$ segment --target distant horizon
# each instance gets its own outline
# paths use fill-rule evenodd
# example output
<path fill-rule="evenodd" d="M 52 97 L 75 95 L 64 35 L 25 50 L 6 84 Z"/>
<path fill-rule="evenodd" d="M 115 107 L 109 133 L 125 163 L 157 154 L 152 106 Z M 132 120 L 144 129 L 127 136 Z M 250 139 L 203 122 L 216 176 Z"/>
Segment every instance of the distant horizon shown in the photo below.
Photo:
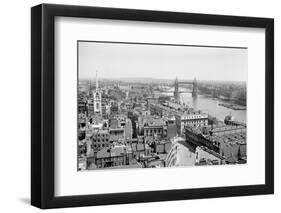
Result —
<path fill-rule="evenodd" d="M 162 81 L 160 80 L 167 81 L 175 81 L 176 79 L 177 78 L 170 79 L 172 78 L 162 78 L 144 77 L 112 77 L 108 78 L 104 77 L 99 77 L 98 79 L 101 80 L 125 80 L 142 79 L 153 80 Z M 224 82 L 243 82 L 247 83 L 247 81 L 245 80 L 215 80 L 197 79 L 196 77 L 196 79 L 198 82 L 203 81 L 208 81 L 213 82 L 211 81 Z M 79 78 L 79 81 L 90 80 L 91 80 L 95 81 L 96 79 L 95 77 L 91 78 Z M 178 78 L 179 81 L 192 81 L 195 79 L 180 79 Z"/>

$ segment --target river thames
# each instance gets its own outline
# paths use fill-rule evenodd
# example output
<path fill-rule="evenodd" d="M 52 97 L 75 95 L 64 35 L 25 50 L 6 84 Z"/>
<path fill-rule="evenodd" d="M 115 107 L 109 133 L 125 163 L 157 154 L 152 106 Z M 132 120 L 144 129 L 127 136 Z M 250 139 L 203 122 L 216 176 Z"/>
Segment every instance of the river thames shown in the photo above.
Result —
<path fill-rule="evenodd" d="M 235 120 L 245 123 L 246 123 L 246 117 L 247 111 L 245 110 L 235 110 L 224 107 L 219 105 L 221 103 L 227 103 L 220 100 L 207 97 L 203 95 L 199 95 L 195 98 L 193 98 L 191 93 L 181 93 L 181 100 L 190 107 L 194 108 L 196 110 L 201 110 L 206 113 L 217 118 L 219 120 L 223 121 L 225 117 L 225 116 L 229 115 L 233 116 Z"/>

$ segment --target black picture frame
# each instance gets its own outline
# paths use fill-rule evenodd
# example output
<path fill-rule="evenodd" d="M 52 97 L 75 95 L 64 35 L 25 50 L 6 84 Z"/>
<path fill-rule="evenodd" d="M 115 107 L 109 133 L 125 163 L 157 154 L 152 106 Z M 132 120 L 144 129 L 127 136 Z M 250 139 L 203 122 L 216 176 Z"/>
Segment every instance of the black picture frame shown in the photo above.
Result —
<path fill-rule="evenodd" d="M 42 4 L 31 8 L 31 204 L 42 209 L 51 208 L 70 207 L 113 204 L 148 202 L 178 200 L 188 199 L 209 198 L 270 194 L 274 193 L 274 20 L 270 18 L 263 18 L 184 13 L 174 12 L 122 9 L 95 7 Z M 186 189 L 121 193 L 69 196 L 56 197 L 54 194 L 55 184 L 54 158 L 55 140 L 54 136 L 55 130 L 55 87 L 54 83 L 55 73 L 54 62 L 55 58 L 54 29 L 54 22 L 56 16 L 124 20 L 152 22 L 194 24 L 206 25 L 231 26 L 257 28 L 264 28 L 266 36 L 265 61 L 265 79 L 266 99 L 265 113 L 266 117 L 265 140 L 265 184 L 260 185 L 230 186 L 210 188 Z"/>

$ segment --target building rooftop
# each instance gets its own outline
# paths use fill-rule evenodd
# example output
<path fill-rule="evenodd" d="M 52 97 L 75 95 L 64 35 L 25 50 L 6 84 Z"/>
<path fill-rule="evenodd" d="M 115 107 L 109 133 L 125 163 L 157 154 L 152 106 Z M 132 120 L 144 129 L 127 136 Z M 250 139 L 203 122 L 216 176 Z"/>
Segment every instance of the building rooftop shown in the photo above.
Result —
<path fill-rule="evenodd" d="M 234 133 L 222 135 L 206 136 L 205 137 L 211 141 L 215 141 L 222 142 L 229 144 L 229 145 L 234 144 L 246 144 L 246 132 L 236 132 L 238 133 Z"/>
<path fill-rule="evenodd" d="M 242 130 L 246 129 L 245 126 L 238 126 L 224 125 L 220 125 L 222 126 L 217 126 L 212 128 L 210 131 L 214 133 L 219 132 L 229 131 L 233 130 L 237 130 L 241 129 Z"/>
<path fill-rule="evenodd" d="M 166 125 L 167 124 L 163 121 L 152 121 L 154 122 L 146 123 L 144 124 L 144 128 L 147 127 L 157 127 Z"/>
<path fill-rule="evenodd" d="M 245 144 L 247 136 L 246 132 L 246 128 L 243 126 L 235 126 L 221 125 L 213 128 L 213 130 L 211 126 L 200 128 L 196 128 L 189 126 L 184 128 L 189 131 L 202 136 L 208 140 L 214 142 L 223 142 L 229 144 L 229 145 L 234 144 Z M 225 134 L 216 135 L 212 133 L 216 133 L 218 132 L 225 132 Z M 230 131 L 232 130 L 242 130 L 236 132 Z"/>
<path fill-rule="evenodd" d="M 114 157 L 123 156 L 126 152 L 127 154 L 127 147 L 123 145 L 121 146 L 116 146 L 109 148 L 104 148 L 97 152 L 97 159 L 101 158 L 105 158 Z M 130 151 L 129 149 L 128 151 Z"/>

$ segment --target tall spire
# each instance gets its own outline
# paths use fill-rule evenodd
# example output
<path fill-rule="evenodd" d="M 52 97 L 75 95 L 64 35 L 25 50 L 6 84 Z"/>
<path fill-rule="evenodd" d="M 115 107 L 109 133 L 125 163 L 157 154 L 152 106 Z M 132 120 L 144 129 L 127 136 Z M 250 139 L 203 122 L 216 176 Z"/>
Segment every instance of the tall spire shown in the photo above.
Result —
<path fill-rule="evenodd" d="M 97 91 L 99 86 L 98 85 L 98 72 L 96 70 L 96 89 Z"/>

